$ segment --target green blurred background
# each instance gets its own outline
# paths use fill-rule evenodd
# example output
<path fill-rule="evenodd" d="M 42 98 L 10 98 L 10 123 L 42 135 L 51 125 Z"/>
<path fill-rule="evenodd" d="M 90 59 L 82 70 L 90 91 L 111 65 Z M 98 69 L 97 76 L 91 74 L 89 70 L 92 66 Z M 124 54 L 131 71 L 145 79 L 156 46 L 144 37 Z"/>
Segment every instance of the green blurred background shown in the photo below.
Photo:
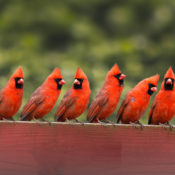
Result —
<path fill-rule="evenodd" d="M 86 1 L 80 0 L 32 0 L 28 1 L 20 0 L 0 0 L 0 88 L 4 87 L 13 71 L 20 65 L 24 68 L 25 82 L 23 106 L 32 93 L 45 79 L 55 67 L 60 67 L 64 78 L 67 82 L 63 89 L 60 97 L 56 106 L 58 106 L 60 100 L 66 91 L 70 88 L 73 81 L 73 77 L 77 67 L 81 67 L 89 78 L 92 91 L 91 97 L 91 101 L 99 90 L 103 84 L 107 71 L 112 67 L 114 63 L 118 64 L 123 73 L 127 75 L 125 86 L 120 103 L 128 91 L 138 83 L 142 79 L 157 73 L 161 74 L 160 84 L 164 74 L 170 65 L 174 68 L 175 48 L 175 0 L 91 0 Z M 51 114 L 46 116 L 49 120 L 53 120 L 53 115 L 56 109 L 55 107 Z M 147 114 L 142 118 L 142 122 L 147 123 Z M 86 112 L 79 119 L 85 122 Z M 115 121 L 116 110 L 114 115 L 109 118 Z M 19 114 L 16 117 L 17 120 Z"/>

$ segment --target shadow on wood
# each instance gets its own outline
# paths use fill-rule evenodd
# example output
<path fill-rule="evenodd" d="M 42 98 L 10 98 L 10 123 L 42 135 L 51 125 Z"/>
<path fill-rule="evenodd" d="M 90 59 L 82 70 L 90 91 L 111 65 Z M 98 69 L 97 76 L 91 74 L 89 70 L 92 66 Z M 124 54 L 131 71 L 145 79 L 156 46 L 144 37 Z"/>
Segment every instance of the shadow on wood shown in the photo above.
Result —
<path fill-rule="evenodd" d="M 5 175 L 64 175 L 118 175 L 137 175 L 156 174 L 163 175 L 174 174 L 175 170 L 175 132 L 168 129 L 170 128 L 163 128 L 159 126 L 147 126 L 142 130 L 126 125 L 119 125 L 115 127 L 111 125 L 104 126 L 97 124 L 86 124 L 84 127 L 80 124 L 76 124 L 54 123 L 51 127 L 46 123 L 39 124 L 31 122 L 18 122 L 15 124 L 12 122 L 0 122 L 0 139 L 1 143 L 0 150 L 0 174 Z"/>

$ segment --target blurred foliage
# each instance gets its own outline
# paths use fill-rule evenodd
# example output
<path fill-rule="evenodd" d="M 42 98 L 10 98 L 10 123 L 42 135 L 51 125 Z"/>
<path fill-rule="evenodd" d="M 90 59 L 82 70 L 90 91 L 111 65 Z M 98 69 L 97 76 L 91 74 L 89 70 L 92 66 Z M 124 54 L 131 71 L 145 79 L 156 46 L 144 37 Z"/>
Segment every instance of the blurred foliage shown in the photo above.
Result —
<path fill-rule="evenodd" d="M 118 64 L 123 72 L 127 75 L 125 86 L 121 99 L 123 99 L 126 93 L 142 79 L 157 73 L 161 75 L 161 82 L 164 74 L 170 65 L 174 68 L 175 46 L 175 24 L 174 20 L 175 10 L 175 0 L 124 0 L 90 0 L 86 1 L 78 0 L 51 0 L 32 0 L 28 1 L 18 0 L 0 0 L 0 72 L 1 88 L 5 85 L 13 71 L 20 65 L 23 67 L 25 76 L 25 89 L 23 106 L 31 94 L 44 80 L 55 67 L 59 67 L 67 83 L 62 90 L 61 96 L 58 101 L 58 104 L 63 95 L 71 85 L 73 81 L 73 77 L 77 67 L 81 67 L 87 75 L 90 81 L 92 91 L 91 100 L 92 100 L 103 84 L 107 72 L 115 62 Z M 46 117 L 52 120 L 55 108 L 51 114 Z M 147 118 L 147 114 L 142 119 L 146 124 Z M 81 120 L 85 120 L 86 113 L 81 116 Z M 111 118 L 111 120 L 115 119 L 116 112 Z"/>

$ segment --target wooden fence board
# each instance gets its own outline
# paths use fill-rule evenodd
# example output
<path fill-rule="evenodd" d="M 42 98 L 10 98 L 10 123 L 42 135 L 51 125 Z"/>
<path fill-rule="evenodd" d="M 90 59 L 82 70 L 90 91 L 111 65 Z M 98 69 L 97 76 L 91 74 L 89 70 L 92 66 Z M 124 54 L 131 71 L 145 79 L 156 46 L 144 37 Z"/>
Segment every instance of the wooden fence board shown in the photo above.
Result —
<path fill-rule="evenodd" d="M 2 121 L 0 124 L 0 174 L 5 175 L 64 175 L 128 175 L 157 175 L 167 175 L 175 173 L 175 130 L 171 131 L 169 129 L 158 126 L 146 126 L 143 130 L 126 125 L 119 125 L 115 127 L 111 125 L 103 126 L 99 124 L 86 124 L 83 126 L 80 124 L 76 124 L 54 123 L 51 127 L 46 123 L 39 124 L 32 122 L 7 122 Z"/>

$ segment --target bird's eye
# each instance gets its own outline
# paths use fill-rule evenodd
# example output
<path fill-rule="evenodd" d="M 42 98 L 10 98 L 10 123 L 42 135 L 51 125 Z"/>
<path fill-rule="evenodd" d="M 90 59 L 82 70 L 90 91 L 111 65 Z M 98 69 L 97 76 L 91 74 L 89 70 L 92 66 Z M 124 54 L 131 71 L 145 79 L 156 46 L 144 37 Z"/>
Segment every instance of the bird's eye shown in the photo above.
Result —
<path fill-rule="evenodd" d="M 115 78 L 119 79 L 121 75 L 121 73 L 119 74 L 114 75 Z"/>

